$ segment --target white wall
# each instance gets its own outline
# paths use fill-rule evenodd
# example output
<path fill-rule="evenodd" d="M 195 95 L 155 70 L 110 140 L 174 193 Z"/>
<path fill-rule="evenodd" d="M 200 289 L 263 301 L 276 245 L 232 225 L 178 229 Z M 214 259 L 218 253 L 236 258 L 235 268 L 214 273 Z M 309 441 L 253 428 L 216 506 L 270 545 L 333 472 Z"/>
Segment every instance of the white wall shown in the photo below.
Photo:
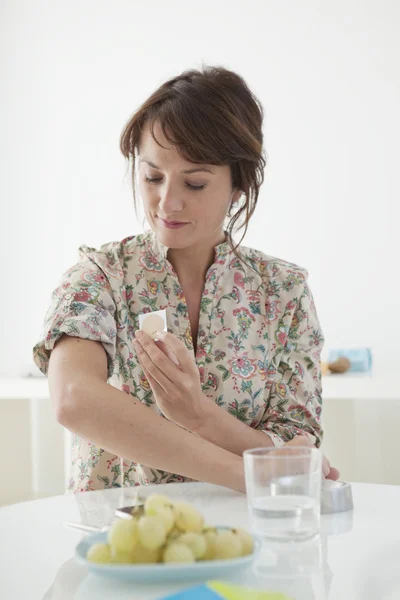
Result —
<path fill-rule="evenodd" d="M 0 399 L 0 409 L 1 413 L 0 426 L 0 453 L 2 457 L 1 466 L 0 501 L 0 505 L 29 500 L 34 497 L 33 491 L 31 449 L 31 434 L 29 400 L 6 400 Z"/>
<path fill-rule="evenodd" d="M 333 2 L 317 0 L 244 1 L 204 0 L 200 3 L 181 1 L 88 0 L 67 2 L 50 0 L 10 0 L 3 2 L 0 37 L 3 48 L 1 129 L 0 232 L 2 343 L 0 347 L 0 376 L 16 376 L 31 369 L 31 347 L 36 340 L 51 292 L 61 274 L 75 259 L 79 243 L 94 245 L 141 231 L 134 215 L 124 161 L 118 150 L 118 137 L 126 119 L 164 79 L 203 62 L 223 65 L 241 72 L 265 106 L 266 117 L 265 137 L 269 161 L 259 207 L 245 243 L 308 267 L 328 346 L 373 346 L 377 364 L 395 364 L 400 333 L 397 290 L 398 226 L 394 217 L 399 196 L 400 82 L 399 49 L 400 5 L 394 0 L 337 0 Z"/>

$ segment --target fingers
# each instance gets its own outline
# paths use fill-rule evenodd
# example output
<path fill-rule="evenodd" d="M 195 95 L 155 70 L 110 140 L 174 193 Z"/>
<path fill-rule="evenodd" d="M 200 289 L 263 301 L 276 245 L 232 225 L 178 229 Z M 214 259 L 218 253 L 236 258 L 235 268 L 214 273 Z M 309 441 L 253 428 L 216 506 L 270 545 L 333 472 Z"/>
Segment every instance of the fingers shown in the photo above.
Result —
<path fill-rule="evenodd" d="M 303 435 L 296 435 L 295 437 L 288 442 L 286 442 L 284 446 L 302 446 L 313 447 L 313 443 L 312 442 L 307 436 Z"/>
<path fill-rule="evenodd" d="M 135 339 L 133 344 L 137 354 L 140 364 L 145 372 L 149 374 L 162 388 L 165 391 L 170 388 L 173 376 L 170 372 L 174 369 L 179 372 L 177 368 L 165 355 L 162 351 L 153 344 L 150 352 L 146 350 L 146 346 Z M 157 354 L 160 357 L 157 359 Z"/>
<path fill-rule="evenodd" d="M 143 366 L 142 365 L 143 372 L 151 387 L 153 392 L 156 396 L 160 396 L 161 393 L 165 391 L 163 389 L 159 384 L 150 374 L 147 369 Z"/>
<path fill-rule="evenodd" d="M 339 470 L 331 466 L 330 471 L 326 478 L 331 480 L 336 481 L 339 479 L 340 475 L 340 474 Z"/>
<path fill-rule="evenodd" d="M 332 468 L 330 462 L 324 455 L 323 458 L 323 473 L 325 478 L 328 479 L 335 481 L 339 479 L 340 475 L 340 474 L 339 470 L 333 467 Z"/>
<path fill-rule="evenodd" d="M 156 333 L 159 341 L 155 342 L 145 332 L 137 331 L 135 335 L 137 340 L 153 362 L 164 374 L 172 382 L 176 381 L 178 375 L 184 373 L 198 377 L 198 370 L 196 365 L 195 358 L 178 338 L 172 334 L 165 332 Z"/>
<path fill-rule="evenodd" d="M 328 477 L 329 474 L 331 469 L 330 468 L 330 464 L 328 460 L 324 455 L 323 457 L 322 464 L 322 468 L 323 474 L 325 478 Z"/>
<path fill-rule="evenodd" d="M 334 481 L 338 480 L 340 476 L 340 472 L 335 468 L 331 466 L 330 462 L 327 457 L 323 455 L 322 464 L 322 470 L 324 478 L 329 479 Z M 288 442 L 283 445 L 282 449 L 285 449 L 287 447 L 298 447 L 302 446 L 313 447 L 314 445 L 308 437 L 304 435 L 298 435 Z"/>
<path fill-rule="evenodd" d="M 186 372 L 192 371 L 195 366 L 195 358 L 193 354 L 189 352 L 184 343 L 171 333 L 167 332 L 161 332 L 157 334 L 157 338 L 160 340 L 173 352 L 182 368 Z"/>
<path fill-rule="evenodd" d="M 176 357 L 174 353 L 168 348 L 164 342 L 160 341 L 155 341 L 155 343 L 160 350 L 175 364 L 179 367 L 179 362 Z"/>
<path fill-rule="evenodd" d="M 174 364 L 149 336 L 145 332 L 138 331 L 136 334 L 136 338 L 133 343 L 138 355 L 138 357 L 142 365 L 145 365 L 150 374 L 164 387 L 162 381 L 163 378 L 167 378 L 171 382 L 175 381 L 178 374 L 181 373 L 176 364 Z M 160 372 L 164 377 L 159 376 Z"/>

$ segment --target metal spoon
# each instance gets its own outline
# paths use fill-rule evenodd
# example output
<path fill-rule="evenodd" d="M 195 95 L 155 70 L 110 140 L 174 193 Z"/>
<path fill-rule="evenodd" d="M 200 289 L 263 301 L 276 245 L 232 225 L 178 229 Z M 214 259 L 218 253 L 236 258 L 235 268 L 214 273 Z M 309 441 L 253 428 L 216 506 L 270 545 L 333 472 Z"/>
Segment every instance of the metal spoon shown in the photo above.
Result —
<path fill-rule="evenodd" d="M 139 497 L 138 492 L 136 492 L 134 498 L 134 504 L 129 506 L 122 507 L 115 510 L 115 516 L 120 519 L 131 519 L 135 516 L 140 516 L 144 511 L 144 507 L 145 499 Z M 85 532 L 85 533 L 100 532 L 104 532 L 108 530 L 110 525 L 103 527 L 99 527 L 75 522 L 63 521 L 62 524 L 67 527 Z"/>

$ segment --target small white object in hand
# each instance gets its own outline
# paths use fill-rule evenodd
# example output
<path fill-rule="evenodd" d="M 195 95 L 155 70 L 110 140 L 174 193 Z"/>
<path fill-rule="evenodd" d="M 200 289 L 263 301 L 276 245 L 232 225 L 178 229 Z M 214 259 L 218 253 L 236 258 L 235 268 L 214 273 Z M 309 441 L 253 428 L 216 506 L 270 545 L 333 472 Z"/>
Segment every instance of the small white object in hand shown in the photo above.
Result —
<path fill-rule="evenodd" d="M 149 313 L 143 313 L 139 315 L 139 326 L 141 330 L 145 332 L 156 341 L 158 340 L 156 336 L 157 332 L 167 331 L 166 310 L 165 310 L 156 311 Z"/>

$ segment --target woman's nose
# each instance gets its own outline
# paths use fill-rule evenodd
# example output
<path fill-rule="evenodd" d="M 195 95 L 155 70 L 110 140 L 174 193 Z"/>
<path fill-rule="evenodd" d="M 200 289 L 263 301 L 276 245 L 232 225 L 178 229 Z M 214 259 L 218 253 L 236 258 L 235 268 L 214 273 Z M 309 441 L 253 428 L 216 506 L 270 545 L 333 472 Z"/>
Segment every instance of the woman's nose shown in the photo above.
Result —
<path fill-rule="evenodd" d="M 176 212 L 181 212 L 184 208 L 184 201 L 181 195 L 183 193 L 177 190 L 176 187 L 169 185 L 165 185 L 161 187 L 160 194 L 159 205 L 165 216 L 171 215 Z"/>

